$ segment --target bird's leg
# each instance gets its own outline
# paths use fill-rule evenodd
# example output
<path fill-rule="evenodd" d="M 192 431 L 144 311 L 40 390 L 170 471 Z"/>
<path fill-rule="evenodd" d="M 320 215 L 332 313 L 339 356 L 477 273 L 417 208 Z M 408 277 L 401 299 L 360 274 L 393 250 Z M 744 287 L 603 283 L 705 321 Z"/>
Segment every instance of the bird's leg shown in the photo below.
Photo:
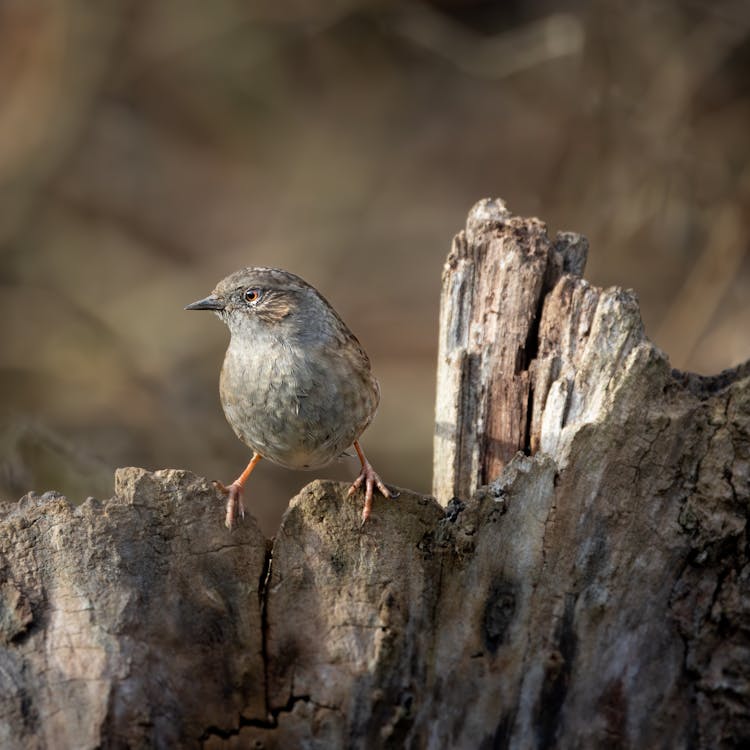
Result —
<path fill-rule="evenodd" d="M 361 463 L 361 471 L 358 477 L 354 481 L 351 486 L 348 493 L 348 497 L 355 493 L 364 482 L 365 486 L 365 501 L 362 516 L 362 525 L 366 522 L 370 515 L 372 508 L 373 493 L 376 485 L 383 496 L 387 498 L 393 497 L 398 495 L 388 490 L 365 456 L 357 440 L 355 440 L 353 444 Z"/>
<path fill-rule="evenodd" d="M 231 484 L 228 487 L 217 481 L 213 483 L 220 491 L 228 496 L 225 524 L 227 528 L 231 530 L 238 514 L 243 519 L 245 511 L 242 501 L 242 494 L 245 483 L 259 461 L 261 460 L 262 456 L 256 452 L 241 475 Z"/>

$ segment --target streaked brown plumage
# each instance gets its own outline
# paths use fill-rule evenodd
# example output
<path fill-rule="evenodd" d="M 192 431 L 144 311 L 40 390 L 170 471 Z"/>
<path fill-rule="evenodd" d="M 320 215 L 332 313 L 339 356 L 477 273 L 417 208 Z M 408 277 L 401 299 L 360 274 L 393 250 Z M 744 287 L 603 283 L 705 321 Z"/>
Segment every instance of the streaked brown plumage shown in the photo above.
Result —
<path fill-rule="evenodd" d="M 365 484 L 364 522 L 370 514 L 374 487 L 388 498 L 391 494 L 366 460 L 357 439 L 371 422 L 380 400 L 379 386 L 371 371 L 369 358 L 354 335 L 322 295 L 298 276 L 280 269 L 255 267 L 239 270 L 219 282 L 212 294 L 185 309 L 212 309 L 229 326 L 231 337 L 220 376 L 220 395 L 226 418 L 240 439 L 254 451 L 253 459 L 240 477 L 225 490 L 229 496 L 226 523 L 231 529 L 237 513 L 244 514 L 241 498 L 244 482 L 262 457 L 289 468 L 320 468 L 339 456 L 353 444 L 363 467 L 349 494 Z"/>

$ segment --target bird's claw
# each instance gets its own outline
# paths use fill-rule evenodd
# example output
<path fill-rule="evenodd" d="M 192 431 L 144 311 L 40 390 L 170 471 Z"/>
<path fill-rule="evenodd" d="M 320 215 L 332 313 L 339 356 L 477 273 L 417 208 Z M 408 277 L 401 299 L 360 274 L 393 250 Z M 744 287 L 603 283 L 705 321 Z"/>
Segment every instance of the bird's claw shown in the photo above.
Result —
<path fill-rule="evenodd" d="M 236 482 L 232 483 L 228 487 L 218 481 L 214 481 L 215 487 L 223 494 L 228 496 L 225 521 L 225 525 L 228 529 L 232 529 L 238 516 L 244 520 L 245 514 L 245 509 L 242 500 L 242 486 Z"/>
<path fill-rule="evenodd" d="M 348 491 L 347 497 L 351 497 L 364 483 L 365 489 L 365 500 L 363 509 L 361 526 L 363 526 L 370 516 L 372 508 L 373 496 L 375 488 L 386 498 L 393 498 L 398 497 L 399 493 L 394 491 L 389 490 L 369 463 L 369 461 L 363 464 L 360 474 L 354 481 Z"/>

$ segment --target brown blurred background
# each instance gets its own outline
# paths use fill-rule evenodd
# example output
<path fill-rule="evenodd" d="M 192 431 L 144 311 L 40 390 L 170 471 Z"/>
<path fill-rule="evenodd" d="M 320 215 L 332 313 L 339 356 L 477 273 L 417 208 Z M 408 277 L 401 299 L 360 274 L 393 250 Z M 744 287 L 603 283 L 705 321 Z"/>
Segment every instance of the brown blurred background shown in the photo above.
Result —
<path fill-rule="evenodd" d="M 536 214 L 557 229 L 580 230 L 592 241 L 587 276 L 592 283 L 636 288 L 648 333 L 677 366 L 709 374 L 750 357 L 750 219 L 750 2 L 544 2 L 308 0 L 294 3 L 181 0 L 107 2 L 6 0 L 0 4 L 0 271 L 2 287 L 0 496 L 13 499 L 28 490 L 61 489 L 77 502 L 89 494 L 110 495 L 115 466 L 180 467 L 227 481 L 239 474 L 249 455 L 224 421 L 218 398 L 218 374 L 229 333 L 213 315 L 183 312 L 183 305 L 207 294 L 221 277 L 246 264 L 278 265 L 299 273 L 328 296 L 368 349 L 383 389 L 381 411 L 362 443 L 385 480 L 429 492 L 439 279 L 449 242 L 477 198 L 500 195 L 516 213 Z M 261 465 L 249 486 L 248 502 L 271 534 L 289 497 L 312 476 Z M 358 466 L 353 459 L 322 474 L 352 479 Z"/>

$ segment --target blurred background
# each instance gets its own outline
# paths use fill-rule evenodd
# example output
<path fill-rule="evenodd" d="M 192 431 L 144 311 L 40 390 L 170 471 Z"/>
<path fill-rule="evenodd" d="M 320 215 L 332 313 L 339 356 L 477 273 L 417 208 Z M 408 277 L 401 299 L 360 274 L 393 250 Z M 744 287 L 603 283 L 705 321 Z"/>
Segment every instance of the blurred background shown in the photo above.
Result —
<path fill-rule="evenodd" d="M 259 2 L 180 0 L 102 2 L 0 1 L 0 497 L 13 500 L 29 490 L 60 490 L 76 501 L 112 493 L 112 471 L 116 466 L 178 467 L 230 482 L 250 457 L 224 420 L 218 397 L 218 376 L 229 333 L 211 314 L 183 312 L 183 305 L 207 294 L 224 275 L 245 265 L 278 265 L 304 276 L 327 296 L 368 349 L 383 390 L 381 409 L 362 444 L 385 481 L 429 493 L 440 273 L 451 242 L 475 200 L 501 196 L 515 213 L 539 215 L 551 229 L 582 231 L 592 243 L 586 277 L 597 285 L 621 285 L 638 291 L 647 332 L 677 367 L 710 374 L 750 358 L 750 2 L 480 0 Z M 248 487 L 248 506 L 271 535 L 289 498 L 313 476 L 260 465 Z M 356 476 L 358 464 L 353 458 L 318 474 L 345 479 Z"/>

